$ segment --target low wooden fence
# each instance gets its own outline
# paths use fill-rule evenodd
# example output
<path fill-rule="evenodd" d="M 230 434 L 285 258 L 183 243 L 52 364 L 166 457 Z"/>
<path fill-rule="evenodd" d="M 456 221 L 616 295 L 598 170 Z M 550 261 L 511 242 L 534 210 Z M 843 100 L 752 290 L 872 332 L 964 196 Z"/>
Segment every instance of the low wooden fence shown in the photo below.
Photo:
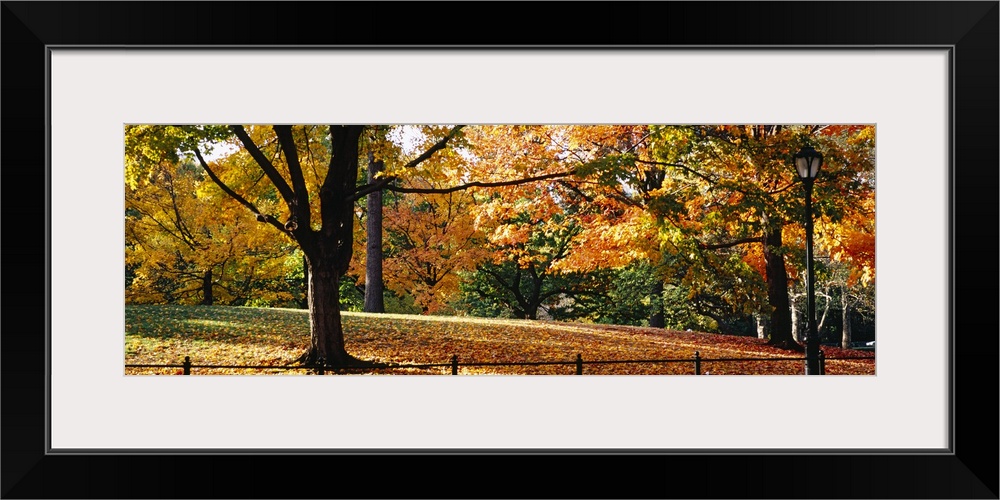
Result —
<path fill-rule="evenodd" d="M 690 364 L 694 375 L 702 375 L 702 363 L 744 362 L 748 361 L 765 362 L 804 362 L 806 357 L 768 358 L 763 357 L 751 358 L 702 358 L 698 350 L 692 358 L 620 360 L 584 360 L 582 354 L 577 354 L 576 360 L 525 362 L 460 362 L 458 355 L 453 355 L 448 363 L 433 363 L 417 364 L 395 363 L 377 367 L 361 367 L 335 368 L 327 366 L 321 361 L 315 365 L 266 366 L 262 365 L 196 365 L 192 363 L 187 355 L 182 364 L 126 364 L 125 368 L 178 368 L 182 370 L 181 374 L 190 376 L 192 369 L 283 370 L 303 370 L 320 375 L 331 373 L 349 372 L 353 370 L 450 368 L 451 375 L 458 375 L 461 367 L 545 366 L 556 365 L 575 366 L 575 375 L 584 375 L 584 365 L 635 364 L 655 364 L 686 363 Z M 819 374 L 824 376 L 827 359 L 820 350 L 819 357 Z M 869 356 L 849 357 L 828 358 L 831 360 L 855 360 L 874 359 Z"/>

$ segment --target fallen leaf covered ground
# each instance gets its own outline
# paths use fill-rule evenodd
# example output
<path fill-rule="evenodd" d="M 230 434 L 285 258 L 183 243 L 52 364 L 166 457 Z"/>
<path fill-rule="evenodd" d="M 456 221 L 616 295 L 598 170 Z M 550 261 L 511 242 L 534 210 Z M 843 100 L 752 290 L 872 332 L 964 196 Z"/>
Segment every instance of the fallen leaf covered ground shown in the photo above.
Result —
<path fill-rule="evenodd" d="M 585 375 L 673 375 L 694 374 L 694 352 L 700 353 L 702 373 L 712 375 L 758 374 L 781 375 L 802 375 L 803 363 L 802 354 L 771 347 L 756 338 L 636 327 L 540 321 L 358 313 L 344 312 L 343 318 L 346 349 L 358 358 L 397 365 L 432 364 L 447 365 L 455 354 L 460 364 L 479 363 L 564 362 L 568 364 L 535 366 L 460 366 L 459 374 L 575 374 L 577 353 L 582 355 Z M 126 305 L 125 364 L 179 365 L 189 355 L 194 375 L 307 374 L 306 370 L 215 368 L 198 368 L 198 365 L 245 365 L 282 367 L 293 363 L 309 344 L 309 318 L 306 310 L 208 306 Z M 875 356 L 870 352 L 823 347 L 827 374 L 875 375 Z M 377 374 L 451 374 L 449 366 L 413 368 L 400 367 L 352 373 Z M 126 374 L 180 374 L 183 370 L 177 366 L 168 368 L 125 368 Z M 674 360 L 682 361 L 651 363 L 619 363 L 630 360 Z M 723 358 L 767 358 L 753 361 L 710 361 Z M 865 359 L 835 360 L 840 357 L 861 357 Z"/>

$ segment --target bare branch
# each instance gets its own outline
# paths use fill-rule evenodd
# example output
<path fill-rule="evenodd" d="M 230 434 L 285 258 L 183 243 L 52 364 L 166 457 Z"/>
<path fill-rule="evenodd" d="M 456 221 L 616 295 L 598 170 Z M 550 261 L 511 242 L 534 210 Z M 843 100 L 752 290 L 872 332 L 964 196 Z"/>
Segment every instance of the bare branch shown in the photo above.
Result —
<path fill-rule="evenodd" d="M 698 242 L 698 248 L 705 249 L 714 249 L 729 248 L 743 244 L 754 243 L 763 243 L 763 238 L 759 236 L 756 237 L 749 237 L 722 243 L 709 244 Z"/>
<path fill-rule="evenodd" d="M 717 179 L 713 179 L 683 164 L 677 163 L 646 160 L 637 158 L 633 161 L 637 163 L 678 168 L 694 175 L 710 183 L 715 184 L 719 182 Z"/>
<path fill-rule="evenodd" d="M 780 193 L 788 190 L 792 188 L 797 185 L 797 183 L 793 181 L 785 186 L 771 191 L 766 191 L 766 194 L 771 195 L 779 194 Z"/>
<path fill-rule="evenodd" d="M 476 181 L 446 188 L 409 188 L 387 185 L 383 189 L 395 192 L 406 193 L 437 194 L 445 194 L 476 187 L 486 188 L 518 185 L 545 180 L 567 177 L 575 174 L 575 171 L 554 173 L 533 177 L 505 181 L 489 182 L 484 182 Z"/>
<path fill-rule="evenodd" d="M 590 203 L 591 203 L 595 200 L 586 194 L 579 188 L 566 181 L 558 181 L 557 183 L 567 189 L 571 191 Z"/>
<path fill-rule="evenodd" d="M 197 250 L 193 243 L 185 238 L 185 236 L 181 233 L 176 233 L 159 220 L 150 212 L 136 206 L 131 206 L 129 207 L 137 211 L 146 218 L 151 220 L 165 232 L 169 235 L 186 244 L 192 250 Z M 147 224 L 141 224 L 144 226 L 150 226 Z"/>

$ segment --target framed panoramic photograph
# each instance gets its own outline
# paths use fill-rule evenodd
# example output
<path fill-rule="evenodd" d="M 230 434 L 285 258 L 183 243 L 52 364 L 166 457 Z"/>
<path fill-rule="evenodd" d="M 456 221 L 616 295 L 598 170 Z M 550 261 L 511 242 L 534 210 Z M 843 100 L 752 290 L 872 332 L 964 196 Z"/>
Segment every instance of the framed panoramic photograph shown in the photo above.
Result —
<path fill-rule="evenodd" d="M 682 497 L 890 497 L 997 498 L 996 428 L 976 423 L 996 421 L 996 401 L 961 380 L 996 380 L 996 334 L 996 319 L 965 304 L 996 299 L 994 259 L 980 259 L 982 240 L 996 240 L 997 2 L 856 4 L 594 3 L 590 20 L 613 32 L 614 45 L 509 9 L 494 9 L 497 22 L 535 33 L 543 24 L 574 43 L 512 42 L 510 32 L 455 13 L 433 18 L 455 44 L 420 31 L 426 4 L 248 3 L 115 4 L 4 2 L 4 165 L 44 189 L 45 197 L 27 195 L 8 215 L 46 214 L 36 229 L 46 278 L 36 297 L 8 299 L 8 317 L 37 311 L 39 326 L 4 336 L 4 497 L 295 497 L 331 494 L 290 482 L 314 461 L 352 475 L 379 466 L 396 476 L 383 490 L 348 484 L 337 497 L 451 496 L 427 484 L 428 464 L 474 467 L 482 492 L 457 496 L 677 496 L 677 482 L 699 485 Z M 517 471 L 567 459 L 588 481 L 544 480 L 528 495 Z M 219 472 L 252 463 L 271 471 L 249 483 Z M 330 8 L 334 30 L 314 18 L 320 5 Z M 184 485 L 212 477 L 213 491 L 191 491 Z M 86 481 L 50 481 L 79 476 L 77 461 L 89 461 Z M 266 19 L 280 28 L 266 34 L 247 29 Z M 710 14 L 712 28 L 696 28 Z"/>

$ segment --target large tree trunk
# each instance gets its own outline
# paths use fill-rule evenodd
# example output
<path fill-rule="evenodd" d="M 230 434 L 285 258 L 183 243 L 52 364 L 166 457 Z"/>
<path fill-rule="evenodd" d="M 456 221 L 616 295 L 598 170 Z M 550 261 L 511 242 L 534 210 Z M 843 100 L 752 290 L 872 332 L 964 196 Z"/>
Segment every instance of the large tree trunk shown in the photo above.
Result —
<path fill-rule="evenodd" d="M 788 291 L 788 280 L 782 248 L 782 226 L 772 224 L 765 235 L 764 242 L 764 252 L 769 304 L 772 308 L 770 320 L 771 335 L 768 344 L 778 346 L 783 348 L 801 350 L 801 346 L 792 338 L 790 302 Z"/>
<path fill-rule="evenodd" d="M 664 286 L 663 281 L 658 278 L 657 277 L 650 292 L 651 304 L 651 314 L 649 318 L 649 326 L 655 328 L 665 328 L 665 320 L 663 302 L 663 296 Z"/>
<path fill-rule="evenodd" d="M 541 301 L 536 296 L 526 297 L 519 295 L 514 297 L 518 304 L 512 308 L 516 317 L 531 320 L 536 320 L 538 316 L 537 312 L 541 305 Z"/>
<path fill-rule="evenodd" d="M 212 270 L 210 269 L 205 272 L 202 281 L 203 300 L 199 303 L 202 305 L 212 305 L 214 302 L 213 290 L 212 275 Z"/>
<path fill-rule="evenodd" d="M 382 267 L 383 263 L 383 232 L 382 191 L 375 191 L 367 195 L 367 220 L 366 271 L 364 305 L 364 312 L 384 313 L 384 288 Z M 369 153 L 368 182 L 372 183 L 376 181 L 376 174 L 383 169 L 383 161 L 375 161 L 373 155 Z"/>
<path fill-rule="evenodd" d="M 358 140 L 363 129 L 359 126 L 331 126 L 331 159 L 329 172 L 320 190 L 322 228 L 318 231 L 299 226 L 293 233 L 307 259 L 309 279 L 309 306 L 311 337 L 310 348 L 299 360 L 308 364 L 314 364 L 321 359 L 327 364 L 335 367 L 373 365 L 357 359 L 346 352 L 340 312 L 339 279 L 348 269 L 352 255 L 354 214 L 348 195 L 354 188 L 358 169 Z"/>
<path fill-rule="evenodd" d="M 358 361 L 346 352 L 340 313 L 339 284 L 339 275 L 335 259 L 321 256 L 307 257 L 309 265 L 309 281 L 308 300 L 310 315 L 311 347 L 301 361 L 310 364 L 316 364 L 321 358 L 327 364 L 334 366 L 346 366 Z"/>

